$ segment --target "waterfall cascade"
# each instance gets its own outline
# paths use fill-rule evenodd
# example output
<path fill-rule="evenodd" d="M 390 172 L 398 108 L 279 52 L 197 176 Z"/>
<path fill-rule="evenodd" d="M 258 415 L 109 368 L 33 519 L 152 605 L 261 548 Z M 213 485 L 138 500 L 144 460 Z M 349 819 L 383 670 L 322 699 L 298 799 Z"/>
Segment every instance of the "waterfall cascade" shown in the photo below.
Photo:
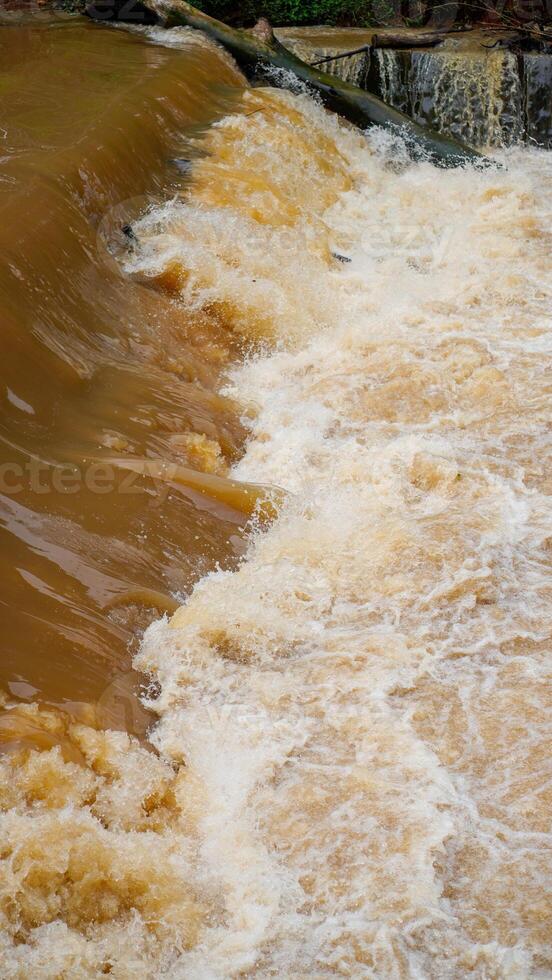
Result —
<path fill-rule="evenodd" d="M 548 148 L 552 146 L 552 54 L 533 52 L 516 54 L 498 47 L 489 48 L 480 34 L 470 34 L 461 37 L 452 35 L 436 48 L 404 49 L 382 48 L 328 61 L 325 67 L 328 72 L 376 93 L 385 101 L 416 119 L 479 147 L 530 143 Z M 304 29 L 281 32 L 281 40 L 301 57 L 310 62 L 370 43 L 371 33 L 366 31 Z"/>
<path fill-rule="evenodd" d="M 0 396 L 0 980 L 544 980 L 552 977 L 551 688 L 552 612 L 551 268 L 552 154 L 530 146 L 495 152 L 508 166 L 442 168 L 411 158 L 400 138 L 375 128 L 363 134 L 306 94 L 248 85 L 229 56 L 195 30 L 108 30 L 74 20 L 33 21 L 0 30 L 2 157 L 0 185 L 0 289 L 3 337 Z M 419 52 L 415 77 L 407 56 L 382 58 L 391 92 L 408 66 L 422 112 L 427 65 Z M 511 88 L 489 81 L 495 135 Z M 436 92 L 442 122 L 461 88 L 442 78 Z"/>

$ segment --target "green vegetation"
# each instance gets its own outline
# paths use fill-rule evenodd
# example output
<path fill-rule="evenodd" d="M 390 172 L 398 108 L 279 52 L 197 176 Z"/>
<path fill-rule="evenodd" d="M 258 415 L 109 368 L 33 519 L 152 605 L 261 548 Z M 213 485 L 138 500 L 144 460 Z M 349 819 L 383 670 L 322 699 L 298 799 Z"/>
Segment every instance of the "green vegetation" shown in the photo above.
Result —
<path fill-rule="evenodd" d="M 267 17 L 273 25 L 303 25 L 314 24 L 362 26 L 381 22 L 381 14 L 382 0 L 375 0 L 375 4 L 368 0 L 244 0 L 240 2 L 233 0 L 201 0 L 196 5 L 210 15 L 235 25 L 250 25 L 262 16 Z M 377 16 L 374 9 L 378 10 Z"/>
<path fill-rule="evenodd" d="M 234 26 L 250 26 L 260 17 L 265 17 L 275 26 L 321 25 L 361 27 L 382 26 L 414 27 L 428 25 L 436 29 L 449 30 L 454 23 L 457 27 L 476 24 L 482 24 L 517 29 L 531 22 L 541 24 L 550 20 L 551 0 L 465 0 L 196 0 L 196 6 L 208 14 Z"/>

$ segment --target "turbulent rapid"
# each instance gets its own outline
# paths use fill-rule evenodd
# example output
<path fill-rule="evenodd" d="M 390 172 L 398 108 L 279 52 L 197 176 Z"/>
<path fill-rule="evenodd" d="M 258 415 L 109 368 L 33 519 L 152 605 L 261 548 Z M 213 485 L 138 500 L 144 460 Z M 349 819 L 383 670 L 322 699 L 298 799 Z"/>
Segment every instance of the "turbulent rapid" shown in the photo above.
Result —
<path fill-rule="evenodd" d="M 152 681 L 144 702 L 158 718 L 147 747 L 123 732 L 104 731 L 38 704 L 6 704 L 8 716 L 43 733 L 40 749 L 12 751 L 0 764 L 2 977 L 224 978 L 228 977 L 541 978 L 552 974 L 550 874 L 550 672 L 552 527 L 550 409 L 552 156 L 544 150 L 511 150 L 499 154 L 503 168 L 443 170 L 409 158 L 399 136 L 360 133 L 329 114 L 306 94 L 244 88 L 235 107 L 198 139 L 189 184 L 133 223 L 134 246 L 119 259 L 126 276 L 158 292 L 172 308 L 207 317 L 239 342 L 219 391 L 239 411 L 247 433 L 243 455 L 220 478 L 265 486 L 273 520 L 252 517 L 246 553 L 235 568 L 216 569 L 201 578 L 175 614 L 149 625 L 134 665 Z M 182 46 L 201 43 L 183 32 Z"/>

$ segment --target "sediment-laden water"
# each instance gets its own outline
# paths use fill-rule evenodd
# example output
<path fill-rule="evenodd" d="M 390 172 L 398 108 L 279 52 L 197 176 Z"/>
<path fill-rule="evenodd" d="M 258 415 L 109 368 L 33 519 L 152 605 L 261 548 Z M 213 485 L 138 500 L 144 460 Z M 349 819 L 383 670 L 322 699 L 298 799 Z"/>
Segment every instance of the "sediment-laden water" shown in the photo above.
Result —
<path fill-rule="evenodd" d="M 198 117 L 175 120 L 194 142 L 173 155 L 195 157 L 187 178 L 171 183 L 160 163 L 153 206 L 134 209 L 130 245 L 118 240 L 118 220 L 94 221 L 77 195 L 72 199 L 86 229 L 100 227 L 109 260 L 93 258 L 95 289 L 71 256 L 57 264 L 58 311 L 87 296 L 90 322 L 74 316 L 86 381 L 79 397 L 66 391 L 45 444 L 101 458 L 151 484 L 162 534 L 137 495 L 144 537 L 132 542 L 114 503 L 105 509 L 101 573 L 125 581 L 110 594 L 147 588 L 175 595 L 197 582 L 175 615 L 150 624 L 134 664 L 151 682 L 145 704 L 158 720 L 147 744 L 49 698 L 7 699 L 2 721 L 11 750 L 0 765 L 2 975 L 8 977 L 228 977 L 543 978 L 552 972 L 550 877 L 550 570 L 552 518 L 550 499 L 550 237 L 552 162 L 546 151 L 517 149 L 502 153 L 503 169 L 445 171 L 408 159 L 399 139 L 357 133 L 303 95 L 247 88 L 224 56 L 188 32 L 178 33 L 180 50 L 168 51 L 137 37 L 88 28 L 87 44 L 159 62 L 149 81 L 186 71 L 187 94 L 158 96 L 162 112 L 187 112 L 195 91 Z M 24 372 L 15 396 L 36 408 L 35 389 L 48 410 L 53 392 Z M 191 426 L 181 400 L 208 397 L 212 429 Z M 152 193 L 144 162 L 131 147 L 128 179 L 138 194 Z M 75 493 L 73 525 L 86 530 L 101 505 Z M 217 475 L 183 505 L 190 469 Z M 152 557 L 168 550 L 187 582 L 170 580 Z M 208 498 L 214 538 L 195 526 L 196 508 Z M 103 291 L 113 275 L 112 334 L 106 334 Z M 185 378 L 165 356 L 196 364 L 199 377 Z M 113 434 L 109 443 L 89 434 L 92 417 Z M 159 420 L 169 417 L 183 454 L 179 457 Z M 74 243 L 74 229 L 58 223 L 49 233 Z M 87 544 L 71 568 L 87 567 L 93 550 Z M 221 412 L 233 437 L 230 448 L 219 435 Z M 30 339 L 13 309 L 13 337 Z M 102 628 L 109 629 L 118 607 L 103 612 Z M 100 364 L 110 364 L 111 382 L 102 385 Z M 268 488 L 247 492 L 229 480 Z M 127 193 L 115 184 L 109 205 Z M 149 432 L 138 441 L 136 415 Z M 65 654 L 78 675 L 79 656 Z"/>
<path fill-rule="evenodd" d="M 154 455 L 183 463 L 203 460 L 221 472 L 239 454 L 244 432 L 235 408 L 218 393 L 220 375 L 234 342 L 211 317 L 176 306 L 153 289 L 124 275 L 114 256 L 130 247 L 121 229 L 152 201 L 180 191 L 184 177 L 172 160 L 194 154 L 194 139 L 239 98 L 240 73 L 199 41 L 183 55 L 127 34 L 60 20 L 0 28 L 1 99 L 0 292 L 4 344 L 1 369 L 0 462 L 0 579 L 2 586 L 2 650 L 0 683 L 17 695 L 81 707 L 101 700 L 110 724 L 128 728 L 127 686 L 133 687 L 127 643 L 144 617 L 141 606 L 123 601 L 125 596 L 142 588 L 185 594 L 200 570 L 233 560 L 240 548 L 239 516 L 189 492 L 165 494 L 163 506 L 152 482 L 133 481 L 110 461 L 124 453 L 139 457 Z"/>
<path fill-rule="evenodd" d="M 334 28 L 284 28 L 279 33 L 283 42 L 309 63 L 324 58 L 325 70 L 378 95 L 385 101 L 421 122 L 472 145 L 499 148 L 525 143 L 550 149 L 552 145 L 552 55 L 544 51 L 514 51 L 505 46 L 508 35 L 482 29 L 450 34 L 434 47 L 391 48 L 371 47 L 375 30 L 356 29 L 347 31 Z"/>

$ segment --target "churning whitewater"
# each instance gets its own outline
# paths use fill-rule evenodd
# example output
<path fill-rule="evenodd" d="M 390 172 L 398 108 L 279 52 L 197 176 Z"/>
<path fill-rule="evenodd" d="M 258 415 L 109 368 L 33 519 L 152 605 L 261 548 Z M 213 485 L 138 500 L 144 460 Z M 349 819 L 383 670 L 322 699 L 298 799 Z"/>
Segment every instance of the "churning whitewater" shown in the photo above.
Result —
<path fill-rule="evenodd" d="M 12 873 L 1 902 L 4 977 L 165 977 L 199 980 L 233 977 L 520 978 L 552 975 L 550 872 L 550 563 L 552 555 L 550 250 L 552 159 L 544 150 L 508 151 L 503 168 L 443 170 L 409 158 L 400 140 L 376 132 L 367 138 L 327 113 L 307 95 L 245 89 L 240 109 L 210 128 L 186 195 L 146 214 L 134 228 L 138 244 L 126 268 L 243 336 L 245 359 L 231 370 L 224 393 L 238 403 L 250 433 L 245 453 L 230 475 L 235 479 L 282 488 L 277 519 L 253 528 L 247 554 L 237 570 L 205 576 L 176 614 L 149 627 L 135 664 L 155 682 L 149 705 L 159 716 L 150 753 L 126 736 L 72 724 L 64 737 L 71 749 L 31 753 L 17 773 L 2 762 L 2 824 Z"/>

